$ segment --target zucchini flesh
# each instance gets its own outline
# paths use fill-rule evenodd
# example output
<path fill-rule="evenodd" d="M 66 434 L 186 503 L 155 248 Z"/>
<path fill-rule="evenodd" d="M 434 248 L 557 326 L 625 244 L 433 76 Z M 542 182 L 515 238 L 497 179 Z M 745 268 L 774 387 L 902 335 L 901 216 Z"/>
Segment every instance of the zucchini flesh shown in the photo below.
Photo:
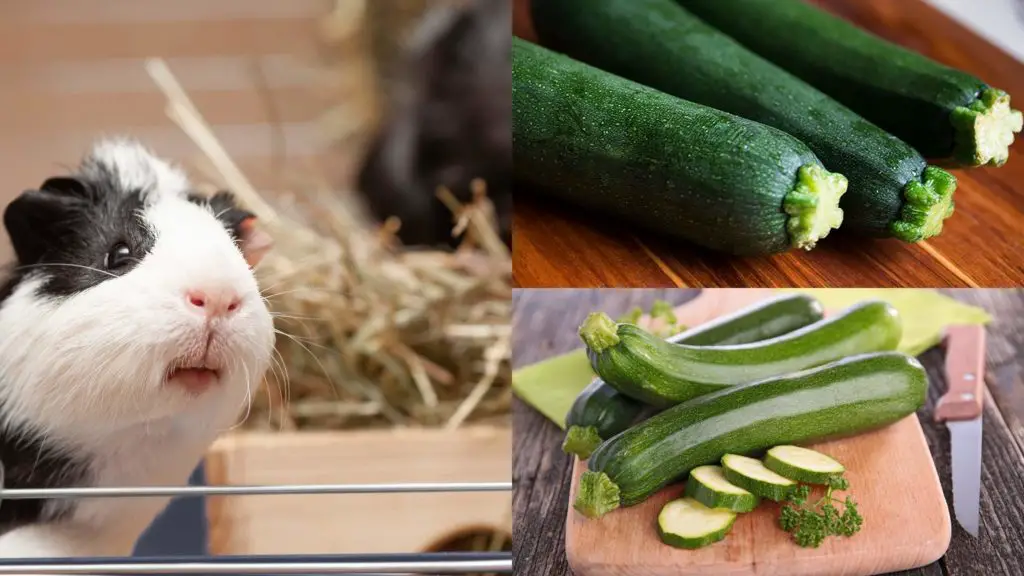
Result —
<path fill-rule="evenodd" d="M 687 549 L 700 548 L 723 539 L 731 529 L 736 519 L 736 514 L 727 510 L 709 508 L 692 498 L 682 498 L 666 503 L 659 514 L 657 523 L 659 535 L 663 542 L 675 547 Z"/>
<path fill-rule="evenodd" d="M 764 460 L 764 467 L 780 475 L 800 483 L 822 485 L 828 485 L 831 480 L 844 474 L 846 468 L 833 458 L 819 452 L 798 446 L 784 445 L 771 448 L 766 454 Z"/>
<path fill-rule="evenodd" d="M 657 233 L 681 238 L 705 247 L 732 254 L 754 255 L 813 248 L 818 240 L 843 221 L 839 201 L 847 186 L 846 177 L 827 171 L 807 146 L 789 134 L 753 121 L 684 100 L 606 72 L 517 38 L 513 39 L 512 138 L 517 178 L 532 185 L 533 191 L 546 194 L 580 208 L 609 214 Z"/>
<path fill-rule="evenodd" d="M 726 454 L 722 459 L 723 474 L 728 481 L 760 497 L 779 502 L 787 498 L 798 485 L 792 480 L 776 473 L 765 467 L 760 460 L 736 454 Z"/>
<path fill-rule="evenodd" d="M 685 490 L 686 495 L 711 508 L 719 508 L 741 513 L 753 511 L 759 503 L 759 497 L 727 480 L 720 466 L 709 465 L 698 467 L 690 471 Z"/>
<path fill-rule="evenodd" d="M 912 243 L 941 233 L 944 220 L 953 214 L 956 178 L 940 168 L 929 166 L 919 152 L 832 98 L 755 53 L 681 8 L 674 0 L 547 0 L 532 3 L 533 21 L 543 44 L 600 68 L 685 99 L 710 106 L 781 129 L 806 143 L 825 166 L 849 178 L 848 190 L 842 198 L 843 229 L 874 237 L 894 237 Z M 737 9 L 730 1 L 714 0 L 716 10 L 733 15 Z M 758 2 L 767 12 L 774 9 L 772 2 Z"/>
<path fill-rule="evenodd" d="M 606 382 L 622 393 L 655 407 L 666 407 L 734 385 L 783 374 L 823 364 L 851 355 L 896 349 L 902 335 L 901 321 L 895 308 L 883 301 L 867 301 L 851 307 L 843 313 L 781 336 L 757 343 L 715 347 L 699 347 L 669 343 L 631 324 L 616 324 L 604 313 L 591 313 L 578 332 L 587 347 L 593 370 Z"/>
<path fill-rule="evenodd" d="M 588 459 L 588 469 L 582 476 L 574 508 L 589 517 L 598 517 L 619 507 L 635 505 L 698 466 L 719 462 L 725 454 L 749 454 L 778 445 L 802 443 L 859 433 L 892 423 L 914 413 L 924 404 L 928 385 L 925 370 L 915 358 L 895 351 L 850 357 L 828 365 L 789 375 L 732 387 L 677 405 L 633 427 L 601 444 Z"/>
<path fill-rule="evenodd" d="M 681 5 L 756 52 L 820 89 L 913 146 L 928 158 L 942 159 L 961 166 L 1002 165 L 1007 161 L 1010 146 L 1024 124 L 1021 112 L 1011 109 L 1009 95 L 988 85 L 973 75 L 952 68 L 888 41 L 851 23 L 800 0 L 728 0 L 677 0 Z"/>
<path fill-rule="evenodd" d="M 790 332 L 823 319 L 823 307 L 817 299 L 805 295 L 797 294 L 777 297 L 747 307 L 733 313 L 705 323 L 666 339 L 671 343 L 684 343 L 690 345 L 716 345 L 741 344 L 763 340 Z M 604 440 L 628 428 L 644 410 L 643 404 L 620 392 L 597 377 L 577 396 L 566 417 L 567 432 L 563 444 L 564 451 L 584 459 Z"/>

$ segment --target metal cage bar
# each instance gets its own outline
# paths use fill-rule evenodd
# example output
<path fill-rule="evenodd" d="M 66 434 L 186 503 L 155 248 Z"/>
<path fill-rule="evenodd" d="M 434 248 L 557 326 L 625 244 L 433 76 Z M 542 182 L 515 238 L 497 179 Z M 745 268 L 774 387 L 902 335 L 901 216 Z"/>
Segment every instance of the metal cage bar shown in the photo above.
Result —
<path fill-rule="evenodd" d="M 508 552 L 496 553 L 436 553 L 414 554 L 227 556 L 205 557 L 188 556 L 139 558 L 0 559 L 0 574 L 40 575 L 53 574 L 231 574 L 235 575 L 250 574 L 434 574 L 438 573 L 459 574 L 479 572 L 512 574 L 512 555 Z M 512 491 L 512 482 L 393 483 L 383 484 L 324 484 L 122 487 L 109 487 L 34 489 L 3 489 L 3 470 L 0 464 L 0 507 L 3 500 L 149 497 L 157 496 L 178 497 L 262 495 L 414 493 Z"/>
<path fill-rule="evenodd" d="M 256 575 L 279 574 L 356 574 L 379 573 L 435 574 L 439 573 L 462 574 L 475 572 L 512 573 L 512 553 L 453 553 L 351 555 L 298 555 L 210 557 L 92 558 L 24 560 L 0 560 L 0 574 L 41 575 L 58 573 L 63 574 L 119 575 L 124 574 L 251 574 Z"/>

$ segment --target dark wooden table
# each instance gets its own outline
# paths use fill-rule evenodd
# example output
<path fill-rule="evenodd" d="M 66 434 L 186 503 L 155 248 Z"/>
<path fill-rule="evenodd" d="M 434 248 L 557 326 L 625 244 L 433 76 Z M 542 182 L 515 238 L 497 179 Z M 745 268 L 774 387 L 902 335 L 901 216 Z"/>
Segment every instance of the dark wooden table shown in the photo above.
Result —
<path fill-rule="evenodd" d="M 987 384 L 989 393 L 984 412 L 983 456 L 980 539 L 975 540 L 953 520 L 953 537 L 947 553 L 940 562 L 905 574 L 936 576 L 943 575 L 1016 576 L 1024 573 L 1024 438 L 1024 319 L 1024 291 L 1002 290 L 946 290 L 951 297 L 986 308 L 995 317 L 987 332 Z M 513 469 L 513 543 L 516 574 L 559 576 L 571 574 L 564 555 L 564 527 L 572 462 L 560 449 L 562 433 L 557 426 L 517 398 L 514 408 Z M 574 330 L 589 311 L 602 309 L 614 317 L 637 305 L 647 308 L 658 297 L 678 305 L 696 296 L 698 290 L 516 290 L 514 297 L 514 321 L 513 365 L 515 369 L 580 346 Z M 918 413 L 937 467 L 947 502 L 951 502 L 949 439 L 946 427 L 932 420 L 932 406 L 946 386 L 942 372 L 943 356 L 937 348 L 920 356 L 930 375 L 931 387 L 928 404 Z"/>
<path fill-rule="evenodd" d="M 687 243 L 654 237 L 612 220 L 535 198 L 527 189 L 516 190 L 514 280 L 519 287 L 606 287 L 629 286 L 659 287 L 816 286 L 833 287 L 850 286 L 999 287 L 1024 285 L 1024 253 L 1020 229 L 1024 227 L 1024 138 L 1017 137 L 1008 163 L 1004 167 L 953 171 L 959 182 L 954 216 L 947 220 L 943 234 L 922 244 L 910 245 L 894 240 L 864 240 L 833 234 L 810 253 L 796 252 L 761 258 L 737 258 L 720 255 Z M 946 64 L 968 71 L 1011 94 L 1016 108 L 1024 107 L 1024 65 L 920 0 L 812 0 L 875 33 Z M 515 34 L 531 38 L 527 0 L 516 0 Z"/>

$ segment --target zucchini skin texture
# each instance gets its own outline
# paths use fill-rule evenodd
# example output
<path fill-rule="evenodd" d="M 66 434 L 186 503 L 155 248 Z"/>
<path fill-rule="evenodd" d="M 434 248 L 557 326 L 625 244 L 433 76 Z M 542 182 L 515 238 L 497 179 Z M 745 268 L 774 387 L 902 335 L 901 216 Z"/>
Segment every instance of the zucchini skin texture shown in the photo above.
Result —
<path fill-rule="evenodd" d="M 843 313 L 778 337 L 755 343 L 731 346 L 699 347 L 668 343 L 632 324 L 614 324 L 617 343 L 599 351 L 588 345 L 588 356 L 596 373 L 622 393 L 653 406 L 665 408 L 728 387 L 828 363 L 850 355 L 895 350 L 902 335 L 902 324 L 896 309 L 883 301 L 867 301 L 848 308 Z"/>
<path fill-rule="evenodd" d="M 850 183 L 840 202 L 844 213 L 842 228 L 869 237 L 899 236 L 892 223 L 901 220 L 907 183 L 921 181 L 927 162 L 915 149 L 814 87 L 758 55 L 681 8 L 674 0 L 546 0 L 532 3 L 533 23 L 543 44 L 605 70 L 683 98 L 711 106 L 782 130 L 805 142 L 828 169 L 845 175 Z M 736 17 L 743 10 L 730 0 L 711 0 L 723 17 Z M 832 60 L 828 52 L 817 52 L 814 56 Z M 766 7 L 775 5 L 770 1 L 758 3 Z M 917 241 L 913 233 L 903 240 Z"/>
<path fill-rule="evenodd" d="M 512 92 L 513 109 L 512 136 L 516 178 L 532 185 L 533 190 L 582 209 L 609 214 L 651 231 L 733 255 L 757 255 L 785 252 L 791 247 L 783 201 L 797 182 L 799 170 L 805 165 L 822 166 L 808 146 L 782 131 L 705 106 L 686 101 L 598 69 L 514 37 Z"/>
<path fill-rule="evenodd" d="M 589 472 L 605 474 L 618 488 L 620 504 L 626 506 L 637 504 L 697 466 L 716 463 L 727 453 L 748 454 L 775 446 L 850 435 L 890 424 L 912 414 L 924 404 L 928 385 L 925 370 L 915 358 L 895 351 L 854 356 L 810 370 L 733 387 L 677 405 L 610 439 L 597 448 L 588 461 Z"/>
<path fill-rule="evenodd" d="M 979 165 L 968 157 L 956 158 L 956 132 L 950 117 L 958 108 L 971 106 L 990 86 L 971 74 L 946 66 L 918 53 L 900 46 L 801 0 L 677 0 L 679 4 L 758 53 L 837 99 L 888 131 L 912 145 L 926 157 L 968 166 Z"/>
<path fill-rule="evenodd" d="M 817 299 L 806 295 L 797 294 L 782 296 L 744 308 L 736 312 L 702 324 L 666 339 L 667 342 L 698 346 L 743 344 L 767 339 L 788 333 L 821 320 L 824 314 L 823 307 Z M 566 417 L 566 427 L 593 427 L 599 441 L 612 437 L 631 426 L 645 409 L 644 404 L 620 392 L 599 378 L 595 378 L 575 399 Z M 576 452 L 582 459 L 590 455 Z M 587 452 L 587 447 L 583 447 L 583 452 Z"/>

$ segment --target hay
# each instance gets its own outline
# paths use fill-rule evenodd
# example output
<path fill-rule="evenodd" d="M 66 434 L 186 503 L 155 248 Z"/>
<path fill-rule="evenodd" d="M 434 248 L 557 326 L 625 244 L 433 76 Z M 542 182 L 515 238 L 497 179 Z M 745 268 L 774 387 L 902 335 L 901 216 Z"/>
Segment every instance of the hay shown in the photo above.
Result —
<path fill-rule="evenodd" d="M 477 182 L 474 202 L 463 206 L 443 190 L 438 193 L 453 211 L 453 228 L 462 238 L 455 253 L 404 250 L 396 246 L 394 221 L 374 230 L 351 194 L 330 193 L 327 186 L 313 186 L 297 195 L 301 200 L 297 215 L 289 214 L 254 189 L 226 152 L 162 60 L 148 61 L 147 71 L 168 99 L 167 115 L 192 139 L 216 174 L 274 237 L 276 245 L 256 271 L 278 333 L 276 361 L 244 424 L 244 428 L 273 430 L 326 429 L 379 426 L 444 426 L 452 429 L 468 422 L 507 422 L 511 399 L 510 352 L 511 256 L 495 232 L 493 208 L 487 200 L 485 183 Z"/>

